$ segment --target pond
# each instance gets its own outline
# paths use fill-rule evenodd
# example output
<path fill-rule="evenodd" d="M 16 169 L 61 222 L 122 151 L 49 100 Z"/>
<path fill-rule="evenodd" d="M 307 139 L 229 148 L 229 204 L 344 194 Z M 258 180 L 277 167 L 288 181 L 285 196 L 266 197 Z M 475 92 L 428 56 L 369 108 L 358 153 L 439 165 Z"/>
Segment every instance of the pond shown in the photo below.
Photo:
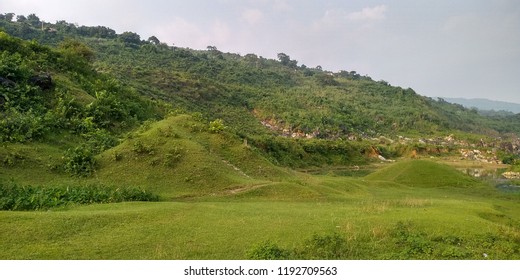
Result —
<path fill-rule="evenodd" d="M 508 170 L 505 168 L 498 168 L 494 169 L 484 168 L 464 168 L 458 170 L 475 178 L 478 178 L 489 182 L 493 184 L 499 190 L 505 192 L 520 192 L 520 185 L 517 185 L 518 181 L 509 180 L 501 175 Z"/>
<path fill-rule="evenodd" d="M 520 192 L 520 187 L 519 185 L 504 183 L 500 183 L 502 184 L 497 184 L 496 187 L 498 189 L 501 191 L 506 192 Z"/>

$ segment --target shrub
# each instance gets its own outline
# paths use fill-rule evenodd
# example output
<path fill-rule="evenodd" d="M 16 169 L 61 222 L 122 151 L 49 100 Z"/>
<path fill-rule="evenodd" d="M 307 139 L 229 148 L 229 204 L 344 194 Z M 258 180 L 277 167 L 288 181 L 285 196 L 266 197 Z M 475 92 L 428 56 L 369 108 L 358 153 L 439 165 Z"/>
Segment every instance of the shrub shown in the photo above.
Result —
<path fill-rule="evenodd" d="M 298 253 L 298 258 L 307 259 L 324 259 L 328 260 L 335 259 L 345 259 L 349 258 L 350 252 L 346 238 L 337 233 L 331 233 L 333 234 L 321 235 L 315 235 L 304 244 L 303 250 Z"/>
<path fill-rule="evenodd" d="M 254 260 L 280 260 L 289 258 L 289 252 L 279 247 L 274 243 L 270 241 L 266 241 L 255 245 L 252 247 L 248 253 L 247 258 Z"/>
<path fill-rule="evenodd" d="M 133 143 L 132 151 L 138 154 L 150 154 L 150 155 L 154 154 L 154 150 L 152 146 L 147 144 L 145 144 L 140 140 L 138 140 Z"/>
<path fill-rule="evenodd" d="M 502 163 L 507 164 L 514 165 L 520 162 L 520 156 L 516 155 L 507 155 L 502 158 Z"/>
<path fill-rule="evenodd" d="M 164 163 L 163 164 L 168 167 L 173 167 L 176 163 L 180 161 L 183 155 L 184 151 L 181 147 L 179 147 L 175 146 L 175 147 L 169 150 L 165 155 Z"/>
<path fill-rule="evenodd" d="M 86 139 L 88 144 L 92 149 L 94 153 L 99 153 L 104 151 L 117 145 L 119 141 L 106 130 L 102 129 L 97 129 L 81 135 Z"/>
<path fill-rule="evenodd" d="M 27 112 L 23 113 L 11 107 L 8 111 L 4 112 L 2 117 L 0 120 L 0 142 L 24 142 L 36 139 L 44 134 L 48 129 L 44 123 L 43 119 L 35 114 L 30 110 Z"/>
<path fill-rule="evenodd" d="M 425 234 L 419 231 L 413 229 L 413 227 L 411 223 L 398 222 L 394 230 L 394 236 L 396 239 L 396 244 L 399 249 L 398 250 L 399 258 L 410 259 L 428 259 L 432 258 L 433 250 L 433 244 L 431 240 L 429 240 Z"/>
<path fill-rule="evenodd" d="M 64 161 L 65 159 L 64 170 L 72 175 L 84 177 L 89 176 L 95 171 L 96 164 L 96 160 L 94 156 L 94 152 L 91 147 L 85 145 L 81 145 L 73 149 L 69 149 L 65 152 Z"/>
<path fill-rule="evenodd" d="M 112 159 L 115 161 L 119 161 L 123 159 L 123 155 L 120 152 L 116 151 L 111 154 L 112 155 Z"/>
<path fill-rule="evenodd" d="M 30 68 L 26 64 L 22 56 L 18 53 L 11 54 L 6 51 L 2 51 L 4 52 L 0 52 L 0 76 L 14 81 L 23 81 L 28 79 L 32 72 Z"/>
<path fill-rule="evenodd" d="M 225 127 L 224 123 L 222 119 L 217 119 L 215 120 L 210 122 L 209 127 L 209 131 L 213 133 L 219 133 L 225 130 L 226 126 Z"/>
<path fill-rule="evenodd" d="M 127 201 L 159 201 L 158 196 L 138 188 L 114 188 L 99 185 L 81 186 L 73 186 L 64 188 L 54 187 L 19 186 L 13 183 L 4 184 L 0 182 L 0 210 L 42 210 L 74 204 L 112 203 Z"/>

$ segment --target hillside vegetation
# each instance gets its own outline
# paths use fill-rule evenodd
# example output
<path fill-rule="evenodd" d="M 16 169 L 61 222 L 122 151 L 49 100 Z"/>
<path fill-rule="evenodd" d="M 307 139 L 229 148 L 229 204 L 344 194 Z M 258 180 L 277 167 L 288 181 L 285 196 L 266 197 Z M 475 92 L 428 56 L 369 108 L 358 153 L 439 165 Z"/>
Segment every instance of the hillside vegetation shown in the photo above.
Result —
<path fill-rule="evenodd" d="M 143 40 L 134 32 L 117 33 L 109 28 L 79 26 L 62 21 L 53 24 L 41 22 L 35 14 L 13 20 L 13 14 L 0 14 L 0 210 L 0 259 L 448 259 L 520 259 L 520 211 L 515 181 L 509 182 L 511 191 L 501 191 L 490 182 L 470 177 L 455 169 L 453 165 L 519 171 L 519 115 L 487 117 L 458 105 L 421 96 L 412 89 L 405 89 L 346 70 L 335 73 L 302 65 L 281 52 L 276 60 L 257 56 L 225 53 L 212 46 L 202 50 L 168 46 L 155 37 Z"/>

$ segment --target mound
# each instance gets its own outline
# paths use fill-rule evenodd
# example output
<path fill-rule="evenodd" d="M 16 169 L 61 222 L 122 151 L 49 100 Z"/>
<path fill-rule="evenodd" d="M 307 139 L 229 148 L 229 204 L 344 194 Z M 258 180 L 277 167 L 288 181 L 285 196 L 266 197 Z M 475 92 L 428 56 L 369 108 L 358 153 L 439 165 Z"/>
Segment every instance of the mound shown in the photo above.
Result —
<path fill-rule="evenodd" d="M 389 181 L 413 187 L 435 188 L 438 187 L 464 187 L 473 186 L 479 182 L 469 176 L 462 173 L 451 167 L 446 165 L 424 160 L 409 160 L 407 161 L 398 162 L 386 168 L 377 171 L 365 177 L 367 179 L 377 181 Z"/>
<path fill-rule="evenodd" d="M 170 117 L 158 122 L 145 124 L 141 129 L 131 134 L 119 145 L 102 153 L 99 157 L 99 168 L 96 175 L 102 182 L 118 185 L 142 186 L 159 193 L 164 197 L 195 196 L 218 193 L 224 190 L 245 185 L 255 184 L 266 179 L 282 175 L 282 171 L 263 158 L 248 146 L 224 131 L 219 133 L 211 133 L 206 123 L 199 121 L 188 115 Z"/>

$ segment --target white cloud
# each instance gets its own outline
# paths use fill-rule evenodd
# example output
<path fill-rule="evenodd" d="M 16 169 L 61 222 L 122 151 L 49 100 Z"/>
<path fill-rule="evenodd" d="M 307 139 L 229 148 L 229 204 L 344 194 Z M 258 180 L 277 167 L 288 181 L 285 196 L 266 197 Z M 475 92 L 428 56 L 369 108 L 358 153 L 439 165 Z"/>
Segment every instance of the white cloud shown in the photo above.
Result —
<path fill-rule="evenodd" d="M 292 7 L 285 1 L 287 0 L 275 0 L 273 7 L 274 11 L 279 12 L 286 12 L 292 10 Z"/>
<path fill-rule="evenodd" d="M 218 46 L 228 44 L 231 38 L 232 31 L 226 23 L 220 20 L 215 20 L 210 26 L 202 27 L 185 19 L 180 17 L 177 17 L 167 24 L 162 24 L 156 27 L 154 32 L 161 40 L 168 44 L 174 44 L 181 47 L 188 47 L 198 49 L 204 49 L 210 45 L 220 47 Z"/>
<path fill-rule="evenodd" d="M 210 44 L 224 45 L 228 43 L 231 37 L 232 32 L 229 27 L 226 23 L 220 20 L 216 20 L 213 24 L 212 28 L 211 29 L 212 33 L 207 36 L 209 41 L 213 43 Z"/>
<path fill-rule="evenodd" d="M 347 16 L 348 19 L 354 21 L 377 21 L 382 20 L 386 18 L 385 14 L 387 10 L 387 6 L 385 5 L 377 5 L 379 6 L 372 7 L 368 7 L 364 8 L 360 11 L 349 13 Z"/>
<path fill-rule="evenodd" d="M 344 21 L 347 17 L 347 13 L 345 11 L 337 10 L 327 10 L 324 15 L 321 21 L 325 24 L 328 25 L 333 25 L 340 22 Z"/>
<path fill-rule="evenodd" d="M 247 9 L 242 12 L 242 19 L 246 21 L 247 23 L 251 24 L 255 24 L 262 20 L 264 18 L 264 14 L 260 10 L 256 9 Z"/>
<path fill-rule="evenodd" d="M 386 19 L 387 5 L 379 5 L 379 6 L 362 8 L 362 10 L 354 12 L 350 12 L 345 10 L 339 9 L 332 9 L 326 10 L 322 18 L 314 22 L 312 26 L 314 30 L 331 30 L 344 27 L 346 25 L 350 25 L 355 23 L 360 24 L 362 28 L 368 28 L 372 27 L 374 23 Z"/>

